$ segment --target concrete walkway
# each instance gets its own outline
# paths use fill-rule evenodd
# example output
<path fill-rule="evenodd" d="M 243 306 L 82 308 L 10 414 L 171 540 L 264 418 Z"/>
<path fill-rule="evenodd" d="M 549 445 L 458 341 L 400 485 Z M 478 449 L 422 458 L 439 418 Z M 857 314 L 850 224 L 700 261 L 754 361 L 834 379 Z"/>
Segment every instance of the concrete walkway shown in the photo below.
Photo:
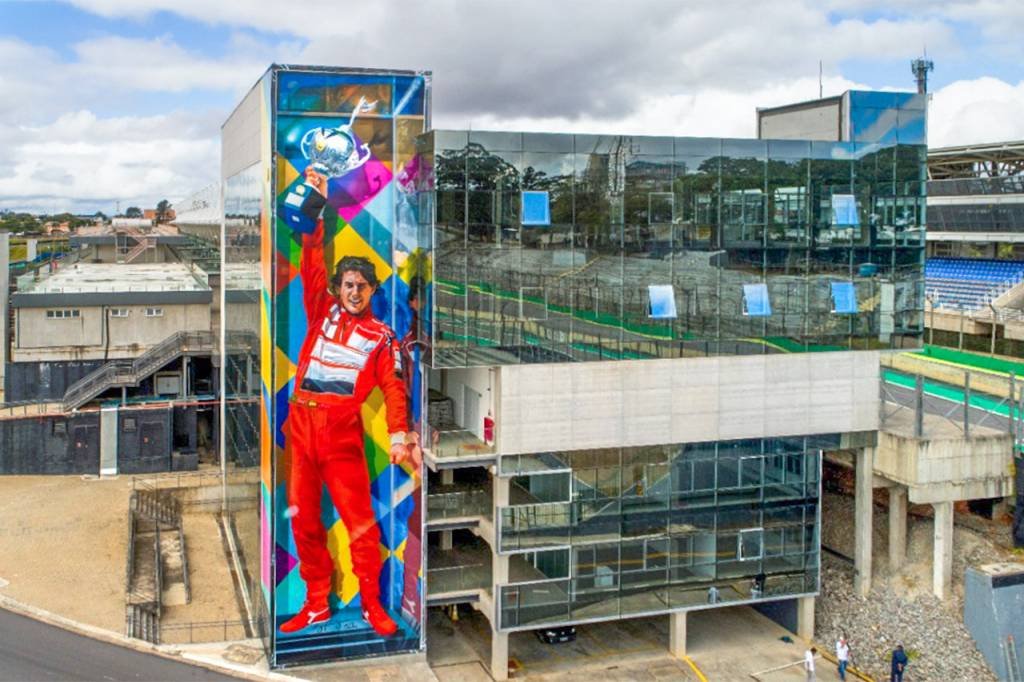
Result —
<path fill-rule="evenodd" d="M 729 608 L 705 610 L 691 613 L 688 620 L 688 653 L 709 681 L 757 679 L 767 682 L 807 680 L 802 661 L 808 644 L 750 607 Z M 838 679 L 836 667 L 820 657 L 816 661 L 817 678 L 823 680 Z"/>

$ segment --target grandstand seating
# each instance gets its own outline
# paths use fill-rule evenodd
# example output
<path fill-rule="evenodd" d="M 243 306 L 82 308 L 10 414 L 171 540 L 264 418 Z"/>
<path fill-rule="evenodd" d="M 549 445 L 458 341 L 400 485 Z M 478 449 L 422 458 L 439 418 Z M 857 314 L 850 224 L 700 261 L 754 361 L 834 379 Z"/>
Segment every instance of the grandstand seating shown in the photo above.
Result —
<path fill-rule="evenodd" d="M 1024 261 L 944 258 L 931 258 L 925 263 L 925 291 L 935 307 L 962 310 L 976 310 L 984 307 L 1024 279 Z"/>

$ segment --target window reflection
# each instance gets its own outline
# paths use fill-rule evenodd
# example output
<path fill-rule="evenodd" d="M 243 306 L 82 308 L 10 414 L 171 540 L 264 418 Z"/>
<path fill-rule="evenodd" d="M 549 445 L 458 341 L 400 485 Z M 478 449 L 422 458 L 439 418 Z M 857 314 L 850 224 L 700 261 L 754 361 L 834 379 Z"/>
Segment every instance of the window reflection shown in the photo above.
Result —
<path fill-rule="evenodd" d="M 654 612 L 718 602 L 785 598 L 817 590 L 818 560 L 817 546 L 820 446 L 838 447 L 837 435 L 613 449 L 559 453 L 558 464 L 571 470 L 518 475 L 512 482 L 511 505 L 501 509 L 498 533 L 502 550 L 534 563 L 537 556 L 569 557 L 569 567 L 532 573 L 529 578 L 498 586 L 502 627 L 518 627 L 550 622 Z"/>
<path fill-rule="evenodd" d="M 433 160 L 434 179 L 421 190 L 430 194 L 435 311 L 425 317 L 423 342 L 433 344 L 433 366 L 448 366 L 791 352 L 821 349 L 911 347 L 920 343 L 924 234 L 924 146 L 887 142 L 842 143 L 434 131 L 421 139 L 421 152 Z M 652 319 L 648 313 L 650 285 L 673 285 L 678 315 L 673 319 Z M 547 192 L 551 224 L 532 224 L 522 216 L 523 192 Z M 858 304 L 856 313 L 836 314 L 829 289 L 834 281 L 851 282 Z M 743 286 L 765 284 L 769 316 L 751 316 L 744 306 Z M 880 311 L 882 285 L 893 287 L 893 311 Z"/>

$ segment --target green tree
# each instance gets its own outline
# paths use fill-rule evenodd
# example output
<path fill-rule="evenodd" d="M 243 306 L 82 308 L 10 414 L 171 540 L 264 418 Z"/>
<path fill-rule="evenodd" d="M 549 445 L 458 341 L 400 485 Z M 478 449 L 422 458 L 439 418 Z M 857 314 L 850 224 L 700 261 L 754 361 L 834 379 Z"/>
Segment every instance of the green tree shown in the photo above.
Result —
<path fill-rule="evenodd" d="M 156 220 L 157 224 L 165 222 L 169 215 L 171 205 L 169 201 L 164 199 L 157 204 L 155 212 L 156 216 Z"/>
<path fill-rule="evenodd" d="M 125 217 L 130 218 L 142 218 L 144 215 L 142 210 L 138 207 L 135 206 L 131 206 L 126 209 L 125 213 Z"/>
<path fill-rule="evenodd" d="M 8 213 L 0 214 L 0 230 L 15 232 L 38 232 L 41 228 L 41 222 L 34 216 L 27 213 Z"/>

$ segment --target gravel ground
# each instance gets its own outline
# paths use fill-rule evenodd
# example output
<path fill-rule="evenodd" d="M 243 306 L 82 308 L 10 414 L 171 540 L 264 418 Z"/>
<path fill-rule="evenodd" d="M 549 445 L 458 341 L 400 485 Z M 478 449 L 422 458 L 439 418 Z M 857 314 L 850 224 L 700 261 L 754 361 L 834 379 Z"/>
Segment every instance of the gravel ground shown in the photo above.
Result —
<path fill-rule="evenodd" d="M 842 632 L 849 638 L 855 664 L 881 680 L 889 679 L 889 656 L 895 645 L 902 642 L 911 659 L 905 679 L 911 681 L 996 680 L 963 623 L 963 576 L 967 566 L 1006 560 L 1007 553 L 983 534 L 957 526 L 954 533 L 954 556 L 952 597 L 942 602 L 931 594 L 932 519 L 914 516 L 908 517 L 908 539 L 907 560 L 897 573 L 891 575 L 888 567 L 887 514 L 876 505 L 873 540 L 874 558 L 872 591 L 865 600 L 853 594 L 853 565 L 829 555 L 823 555 L 821 594 L 816 604 L 816 640 L 831 645 Z M 849 556 L 853 554 L 853 498 L 843 495 L 825 494 L 823 543 Z"/>

